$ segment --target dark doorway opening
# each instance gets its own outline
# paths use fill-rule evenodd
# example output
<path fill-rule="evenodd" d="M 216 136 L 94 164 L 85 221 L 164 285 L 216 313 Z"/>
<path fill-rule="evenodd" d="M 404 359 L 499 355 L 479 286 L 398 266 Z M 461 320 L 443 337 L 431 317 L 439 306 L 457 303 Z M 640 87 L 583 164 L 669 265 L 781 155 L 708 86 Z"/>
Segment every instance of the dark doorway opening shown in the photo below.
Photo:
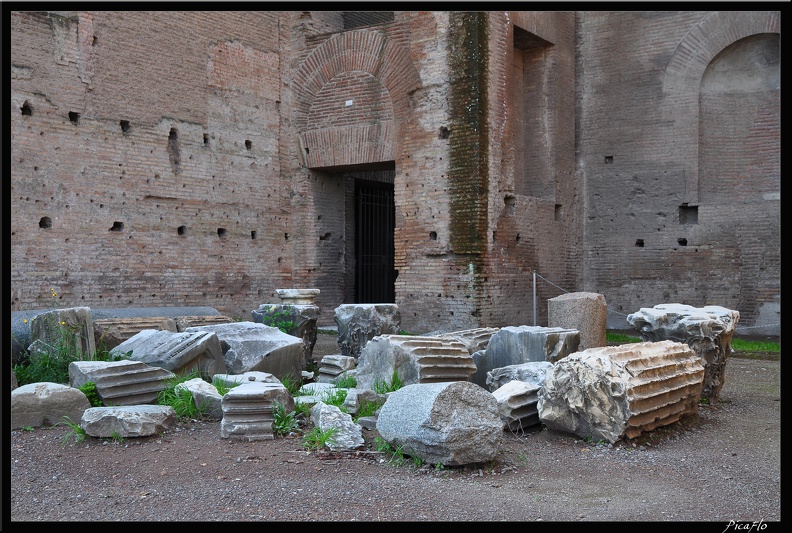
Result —
<path fill-rule="evenodd" d="M 394 236 L 394 188 L 393 183 L 355 179 L 355 303 L 395 303 Z"/>

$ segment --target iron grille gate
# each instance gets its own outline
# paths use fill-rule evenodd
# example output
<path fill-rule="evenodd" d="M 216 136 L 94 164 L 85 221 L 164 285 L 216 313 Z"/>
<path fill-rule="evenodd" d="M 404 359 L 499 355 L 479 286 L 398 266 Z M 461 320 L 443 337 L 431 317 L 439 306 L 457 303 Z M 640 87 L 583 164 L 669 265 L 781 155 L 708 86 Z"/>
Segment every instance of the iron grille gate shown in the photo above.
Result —
<path fill-rule="evenodd" d="M 356 180 L 355 186 L 356 212 L 356 226 L 355 231 L 356 239 L 355 254 L 356 260 L 355 299 L 356 303 L 395 303 L 394 236 L 394 191 L 392 183 L 379 182 L 363 180 Z"/>

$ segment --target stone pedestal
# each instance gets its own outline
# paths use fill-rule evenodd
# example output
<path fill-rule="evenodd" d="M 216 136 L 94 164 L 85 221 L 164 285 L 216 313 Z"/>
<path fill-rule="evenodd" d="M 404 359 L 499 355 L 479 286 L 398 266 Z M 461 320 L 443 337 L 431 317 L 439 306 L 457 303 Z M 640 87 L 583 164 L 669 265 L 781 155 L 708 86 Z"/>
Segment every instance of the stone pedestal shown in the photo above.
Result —
<path fill-rule="evenodd" d="M 284 304 L 305 305 L 314 305 L 315 299 L 320 293 L 320 289 L 275 289 L 278 296 Z"/>
<path fill-rule="evenodd" d="M 247 441 L 270 440 L 274 439 L 273 425 L 275 402 L 279 403 L 285 407 L 294 399 L 285 387 L 279 384 L 261 382 L 257 381 L 249 381 L 233 388 L 222 397 L 221 404 L 223 415 L 221 423 L 221 438 L 230 438 Z"/>
<path fill-rule="evenodd" d="M 320 312 L 320 308 L 313 303 L 320 289 L 277 289 L 276 291 L 282 302 L 281 304 L 261 304 L 258 310 L 252 311 L 252 321 L 279 328 L 285 333 L 302 339 L 303 347 L 304 365 L 309 365 L 312 361 L 312 354 L 316 342 L 317 328 L 317 323 Z"/>
<path fill-rule="evenodd" d="M 639 333 L 643 341 L 658 341 L 669 340 L 685 343 L 693 349 L 700 358 L 705 370 L 703 381 L 702 396 L 712 403 L 718 400 L 720 391 L 725 381 L 725 367 L 728 355 L 731 351 L 731 340 L 740 316 L 738 311 L 718 306 L 707 306 L 698 308 L 682 304 L 658 304 L 652 308 L 641 308 L 638 312 L 628 315 L 627 320 Z"/>
<path fill-rule="evenodd" d="M 579 330 L 580 342 L 578 349 L 582 351 L 589 348 L 606 346 L 607 316 L 607 307 L 604 295 L 590 292 L 577 292 L 564 294 L 548 300 L 548 326 Z"/>

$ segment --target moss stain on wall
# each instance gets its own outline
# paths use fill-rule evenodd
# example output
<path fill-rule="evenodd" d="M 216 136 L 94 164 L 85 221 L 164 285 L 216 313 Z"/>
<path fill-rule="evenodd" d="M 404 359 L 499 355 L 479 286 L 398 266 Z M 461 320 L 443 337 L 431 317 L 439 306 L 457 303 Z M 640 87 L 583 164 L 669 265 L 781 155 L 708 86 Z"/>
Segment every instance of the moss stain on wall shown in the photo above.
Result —
<path fill-rule="evenodd" d="M 449 190 L 450 200 L 450 242 L 453 253 L 469 255 L 464 261 L 473 265 L 474 276 L 478 279 L 486 251 L 487 208 L 489 183 L 488 176 L 487 86 L 488 50 L 487 14 L 482 12 L 454 12 L 450 15 L 451 29 L 449 36 L 450 78 L 449 110 L 451 127 L 450 146 Z"/>

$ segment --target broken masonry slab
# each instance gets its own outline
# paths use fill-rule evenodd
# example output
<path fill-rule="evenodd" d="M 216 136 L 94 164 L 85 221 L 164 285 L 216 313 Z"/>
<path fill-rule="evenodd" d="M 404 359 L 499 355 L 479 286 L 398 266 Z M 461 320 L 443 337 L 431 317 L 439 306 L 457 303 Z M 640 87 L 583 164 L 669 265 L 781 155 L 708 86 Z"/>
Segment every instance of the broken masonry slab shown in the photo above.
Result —
<path fill-rule="evenodd" d="M 642 341 L 653 341 L 670 340 L 687 344 L 698 354 L 705 369 L 703 381 L 702 395 L 711 403 L 717 402 L 725 380 L 725 367 L 731 351 L 731 341 L 740 317 L 739 312 L 719 306 L 707 306 L 699 308 L 677 303 L 658 304 L 651 308 L 641 308 L 638 312 L 628 315 L 627 320 L 639 333 Z"/>
<path fill-rule="evenodd" d="M 549 428 L 572 433 L 581 437 L 613 443 L 622 438 L 632 438 L 661 426 L 672 424 L 684 416 L 697 414 L 704 372 L 700 359 L 687 344 L 671 341 L 659 341 L 594 348 L 575 353 L 557 362 L 547 371 L 544 384 L 539 393 L 538 408 L 540 421 Z"/>

